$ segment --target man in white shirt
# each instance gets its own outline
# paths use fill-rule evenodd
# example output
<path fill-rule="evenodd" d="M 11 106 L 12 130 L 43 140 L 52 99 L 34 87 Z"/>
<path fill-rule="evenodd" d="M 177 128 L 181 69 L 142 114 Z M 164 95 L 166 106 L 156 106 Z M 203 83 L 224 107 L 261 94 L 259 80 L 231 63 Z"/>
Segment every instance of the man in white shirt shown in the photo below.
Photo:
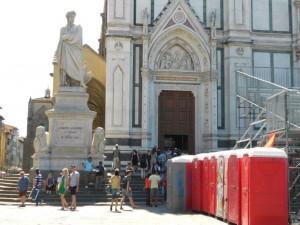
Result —
<path fill-rule="evenodd" d="M 158 171 L 156 171 L 154 175 L 153 173 L 149 178 L 150 182 L 151 182 L 150 191 L 150 200 L 151 206 L 153 206 L 157 207 L 158 190 L 159 187 L 160 177 L 158 174 Z"/>

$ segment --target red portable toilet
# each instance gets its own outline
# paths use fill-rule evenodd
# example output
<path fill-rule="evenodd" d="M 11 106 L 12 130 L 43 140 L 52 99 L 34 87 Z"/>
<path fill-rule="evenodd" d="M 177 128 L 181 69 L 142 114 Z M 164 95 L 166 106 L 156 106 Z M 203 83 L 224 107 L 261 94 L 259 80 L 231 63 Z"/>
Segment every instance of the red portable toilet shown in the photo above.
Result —
<path fill-rule="evenodd" d="M 208 203 L 209 209 L 208 213 L 214 216 L 216 215 L 216 201 L 217 183 L 217 160 L 215 156 L 212 156 L 209 161 L 209 177 L 208 175 L 209 182 L 208 199 Z"/>
<path fill-rule="evenodd" d="M 202 210 L 202 171 L 203 155 L 205 154 L 198 154 L 200 155 L 196 155 L 193 161 L 192 176 L 192 210 L 194 211 L 201 212 Z"/>
<path fill-rule="evenodd" d="M 202 163 L 202 174 L 201 184 L 201 188 L 202 194 L 201 192 L 202 197 L 201 201 L 202 211 L 205 213 L 209 213 L 209 193 L 208 195 L 209 189 L 209 170 L 210 166 L 209 165 L 210 163 L 208 154 L 204 154 L 204 157 Z"/>
<path fill-rule="evenodd" d="M 288 219 L 288 162 L 286 153 L 282 150 L 274 148 L 264 148 L 255 148 L 247 150 L 247 152 L 241 160 L 241 225 L 264 225 L 268 224 L 277 225 L 288 225 Z"/>
<path fill-rule="evenodd" d="M 224 217 L 224 186 L 225 180 L 224 182 L 225 164 L 225 156 L 224 158 L 225 151 L 221 152 L 219 152 L 217 159 L 217 176 L 216 195 L 216 216 L 223 219 Z"/>
<path fill-rule="evenodd" d="M 172 210 L 177 211 L 182 211 L 191 210 L 192 208 L 192 163 L 194 156 L 189 155 L 185 155 L 176 157 L 167 161 L 167 207 Z"/>
<path fill-rule="evenodd" d="M 236 151 L 232 151 L 228 154 L 227 163 L 225 171 L 226 177 L 225 181 L 226 185 L 225 202 L 225 213 L 227 221 L 235 224 L 240 225 L 241 218 L 240 191 L 240 158 L 239 160 L 237 149 Z"/>

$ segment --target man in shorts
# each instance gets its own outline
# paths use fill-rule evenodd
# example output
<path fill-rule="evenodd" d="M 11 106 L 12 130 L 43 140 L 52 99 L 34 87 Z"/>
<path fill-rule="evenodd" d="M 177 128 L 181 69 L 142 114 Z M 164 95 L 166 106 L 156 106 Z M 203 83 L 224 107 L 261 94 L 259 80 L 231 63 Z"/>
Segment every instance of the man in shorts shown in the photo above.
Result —
<path fill-rule="evenodd" d="M 19 191 L 19 195 L 21 204 L 20 207 L 25 207 L 26 196 L 29 184 L 29 179 L 26 175 L 25 177 L 24 171 L 21 171 L 20 174 L 20 178 L 19 178 L 17 190 Z"/>
<path fill-rule="evenodd" d="M 157 207 L 158 189 L 159 188 L 160 176 L 158 175 L 158 171 L 154 171 L 156 172 L 150 176 L 149 179 L 151 183 L 150 190 L 150 202 L 151 206 L 153 206 Z"/>
<path fill-rule="evenodd" d="M 118 206 L 119 197 L 120 185 L 120 181 L 121 179 L 119 173 L 119 169 L 115 169 L 114 174 L 111 178 L 110 181 L 111 185 L 112 199 L 110 207 L 110 211 L 112 211 L 113 205 L 114 202 L 115 204 L 115 211 L 118 212 L 119 212 L 117 208 Z"/>
<path fill-rule="evenodd" d="M 73 211 L 76 210 L 77 204 L 76 195 L 79 190 L 80 175 L 78 171 L 77 170 L 75 165 L 72 165 L 71 167 L 72 171 L 69 177 L 69 188 L 71 193 L 72 199 L 71 207 L 69 208 Z"/>

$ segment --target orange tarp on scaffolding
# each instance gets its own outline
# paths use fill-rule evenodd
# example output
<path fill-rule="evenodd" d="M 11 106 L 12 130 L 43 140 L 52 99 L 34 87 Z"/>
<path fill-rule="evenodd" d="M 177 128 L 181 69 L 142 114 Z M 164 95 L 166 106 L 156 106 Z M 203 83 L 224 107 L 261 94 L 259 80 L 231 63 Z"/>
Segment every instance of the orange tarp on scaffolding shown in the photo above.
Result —
<path fill-rule="evenodd" d="M 276 133 L 272 133 L 270 134 L 269 135 L 267 143 L 263 146 L 266 147 L 273 147 L 274 144 L 276 140 Z"/>

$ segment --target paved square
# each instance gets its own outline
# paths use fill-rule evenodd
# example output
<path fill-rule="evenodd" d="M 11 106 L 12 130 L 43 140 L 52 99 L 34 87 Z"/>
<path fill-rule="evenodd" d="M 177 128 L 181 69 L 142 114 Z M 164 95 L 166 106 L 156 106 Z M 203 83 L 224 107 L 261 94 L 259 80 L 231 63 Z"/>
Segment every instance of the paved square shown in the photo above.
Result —
<path fill-rule="evenodd" d="M 139 225 L 225 225 L 225 223 L 213 218 L 198 214 L 170 214 L 163 205 L 157 208 L 149 208 L 143 207 L 133 210 L 130 208 L 125 206 L 125 210 L 120 213 L 110 212 L 109 206 L 86 206 L 78 207 L 78 211 L 61 211 L 59 207 L 55 206 L 37 206 L 30 205 L 23 208 L 16 206 L 0 206 L 0 225 L 48 225 L 52 224 L 59 225 L 74 225 L 78 224 L 85 225 L 110 225 L 114 224 L 121 225 L 130 225 L 134 224 Z"/>

